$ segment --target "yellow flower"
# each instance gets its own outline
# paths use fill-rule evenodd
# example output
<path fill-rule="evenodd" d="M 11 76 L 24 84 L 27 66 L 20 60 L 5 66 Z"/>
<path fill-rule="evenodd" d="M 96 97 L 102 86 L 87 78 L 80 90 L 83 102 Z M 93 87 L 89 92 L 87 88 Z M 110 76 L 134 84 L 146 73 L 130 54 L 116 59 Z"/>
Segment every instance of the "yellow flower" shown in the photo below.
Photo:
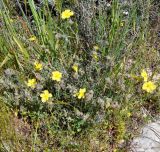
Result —
<path fill-rule="evenodd" d="M 32 35 L 29 39 L 29 41 L 36 41 L 36 36 Z"/>
<path fill-rule="evenodd" d="M 76 64 L 75 63 L 72 67 L 72 68 L 77 74 L 78 70 L 78 65 Z"/>
<path fill-rule="evenodd" d="M 79 93 L 78 91 L 74 96 L 77 96 L 79 100 L 80 99 L 81 99 L 85 97 L 86 89 L 87 88 L 82 88 L 84 89 L 79 89 Z"/>
<path fill-rule="evenodd" d="M 122 28 L 124 26 L 124 22 L 121 22 L 120 25 Z"/>
<path fill-rule="evenodd" d="M 51 92 L 50 94 L 48 90 L 44 90 L 43 93 L 40 94 L 41 100 L 43 102 L 45 102 L 49 100 L 49 98 L 53 97 L 52 96 Z"/>
<path fill-rule="evenodd" d="M 141 73 L 141 75 L 143 78 L 146 83 L 148 79 L 148 75 L 147 72 L 143 69 Z"/>
<path fill-rule="evenodd" d="M 149 81 L 147 82 L 145 82 L 142 87 L 142 89 L 149 93 L 152 93 L 156 88 L 156 86 L 153 82 Z"/>
<path fill-rule="evenodd" d="M 10 22 L 13 23 L 15 21 L 12 19 L 10 19 Z"/>
<path fill-rule="evenodd" d="M 52 80 L 59 81 L 57 82 L 61 81 L 62 75 L 62 73 L 58 71 L 53 71 L 52 74 Z"/>
<path fill-rule="evenodd" d="M 62 20 L 63 19 L 67 19 L 74 15 L 74 12 L 68 9 L 64 11 L 63 11 L 61 15 Z"/>
<path fill-rule="evenodd" d="M 93 55 L 92 55 L 95 60 L 97 61 L 98 60 L 98 56 L 97 52 L 93 52 Z"/>
<path fill-rule="evenodd" d="M 95 49 L 93 50 L 97 50 L 95 51 L 99 50 L 99 48 L 96 44 L 93 48 Z"/>
<path fill-rule="evenodd" d="M 33 88 L 34 89 L 36 85 L 37 84 L 36 79 L 29 79 L 27 83 L 27 86 Z"/>
<path fill-rule="evenodd" d="M 41 71 L 43 67 L 42 64 L 37 61 L 35 61 L 34 64 L 35 68 L 34 66 L 35 70 L 40 71 Z"/>
<path fill-rule="evenodd" d="M 130 117 L 131 115 L 131 113 L 129 111 L 127 114 L 127 117 Z"/>

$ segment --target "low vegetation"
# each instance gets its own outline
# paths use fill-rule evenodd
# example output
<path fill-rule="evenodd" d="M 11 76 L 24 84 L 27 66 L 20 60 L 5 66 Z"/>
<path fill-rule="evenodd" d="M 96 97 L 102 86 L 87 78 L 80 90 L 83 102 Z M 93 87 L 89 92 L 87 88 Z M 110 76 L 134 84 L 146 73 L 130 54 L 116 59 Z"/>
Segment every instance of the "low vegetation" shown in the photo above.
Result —
<path fill-rule="evenodd" d="M 158 8 L 153 1 L 147 0 L 137 0 L 125 1 L 113 0 L 109 2 L 87 0 L 78 1 L 74 0 L 70 1 L 54 0 L 53 2 L 45 0 L 38 4 L 35 0 L 13 1 L 2 0 L 0 10 L 0 101 L 0 120 L 1 124 L 0 131 L 0 145 L 1 151 L 32 151 L 37 152 L 44 151 L 48 152 L 57 151 L 93 151 L 124 152 L 130 150 L 130 142 L 142 125 L 158 115 L 160 111 L 160 67 L 158 39 Z"/>

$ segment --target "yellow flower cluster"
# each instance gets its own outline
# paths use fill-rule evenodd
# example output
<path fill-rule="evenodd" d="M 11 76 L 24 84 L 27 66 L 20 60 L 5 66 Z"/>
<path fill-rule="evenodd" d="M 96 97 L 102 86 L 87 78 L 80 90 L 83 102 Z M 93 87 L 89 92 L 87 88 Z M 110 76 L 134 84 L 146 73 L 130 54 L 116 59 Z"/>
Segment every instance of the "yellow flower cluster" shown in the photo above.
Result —
<path fill-rule="evenodd" d="M 33 89 L 34 89 L 37 83 L 36 79 L 32 78 L 34 79 L 28 79 L 27 86 L 32 88 Z M 42 70 L 43 66 L 42 68 L 42 64 L 37 61 L 35 61 L 34 64 L 34 68 L 37 72 L 38 71 Z"/>
<path fill-rule="evenodd" d="M 152 81 L 148 81 L 148 76 L 147 72 L 143 69 L 141 73 L 141 75 L 143 78 L 144 79 L 144 83 L 142 87 L 143 90 L 149 93 L 152 93 L 156 88 L 156 86 Z"/>
<path fill-rule="evenodd" d="M 52 99 L 52 94 L 47 90 L 44 90 L 40 95 L 42 103 L 43 102 L 47 102 L 51 97 Z M 60 82 L 62 78 L 62 73 L 58 71 L 53 71 L 51 77 L 51 79 L 55 81 Z M 87 88 L 81 88 L 83 89 L 79 89 L 79 91 L 75 94 L 73 95 L 79 99 L 81 99 L 85 97 L 86 89 Z M 37 82 L 35 78 L 31 79 L 28 79 L 27 86 L 32 88 L 33 90 L 36 86 Z M 43 68 L 42 64 L 40 62 L 36 61 L 34 63 L 34 69 L 37 71 L 41 71 Z M 78 65 L 76 64 L 75 63 L 72 67 L 72 68 L 77 74 L 78 70 Z"/>

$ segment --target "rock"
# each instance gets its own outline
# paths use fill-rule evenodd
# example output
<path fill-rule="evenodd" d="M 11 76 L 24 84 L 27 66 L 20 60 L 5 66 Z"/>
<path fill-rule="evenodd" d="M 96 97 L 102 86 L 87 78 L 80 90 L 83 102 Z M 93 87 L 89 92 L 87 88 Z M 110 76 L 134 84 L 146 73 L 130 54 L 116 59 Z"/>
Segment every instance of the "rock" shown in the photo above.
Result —
<path fill-rule="evenodd" d="M 134 138 L 131 144 L 131 151 L 129 152 L 160 152 L 160 121 L 152 123 L 151 123 L 147 125 L 142 129 L 139 137 Z"/>

